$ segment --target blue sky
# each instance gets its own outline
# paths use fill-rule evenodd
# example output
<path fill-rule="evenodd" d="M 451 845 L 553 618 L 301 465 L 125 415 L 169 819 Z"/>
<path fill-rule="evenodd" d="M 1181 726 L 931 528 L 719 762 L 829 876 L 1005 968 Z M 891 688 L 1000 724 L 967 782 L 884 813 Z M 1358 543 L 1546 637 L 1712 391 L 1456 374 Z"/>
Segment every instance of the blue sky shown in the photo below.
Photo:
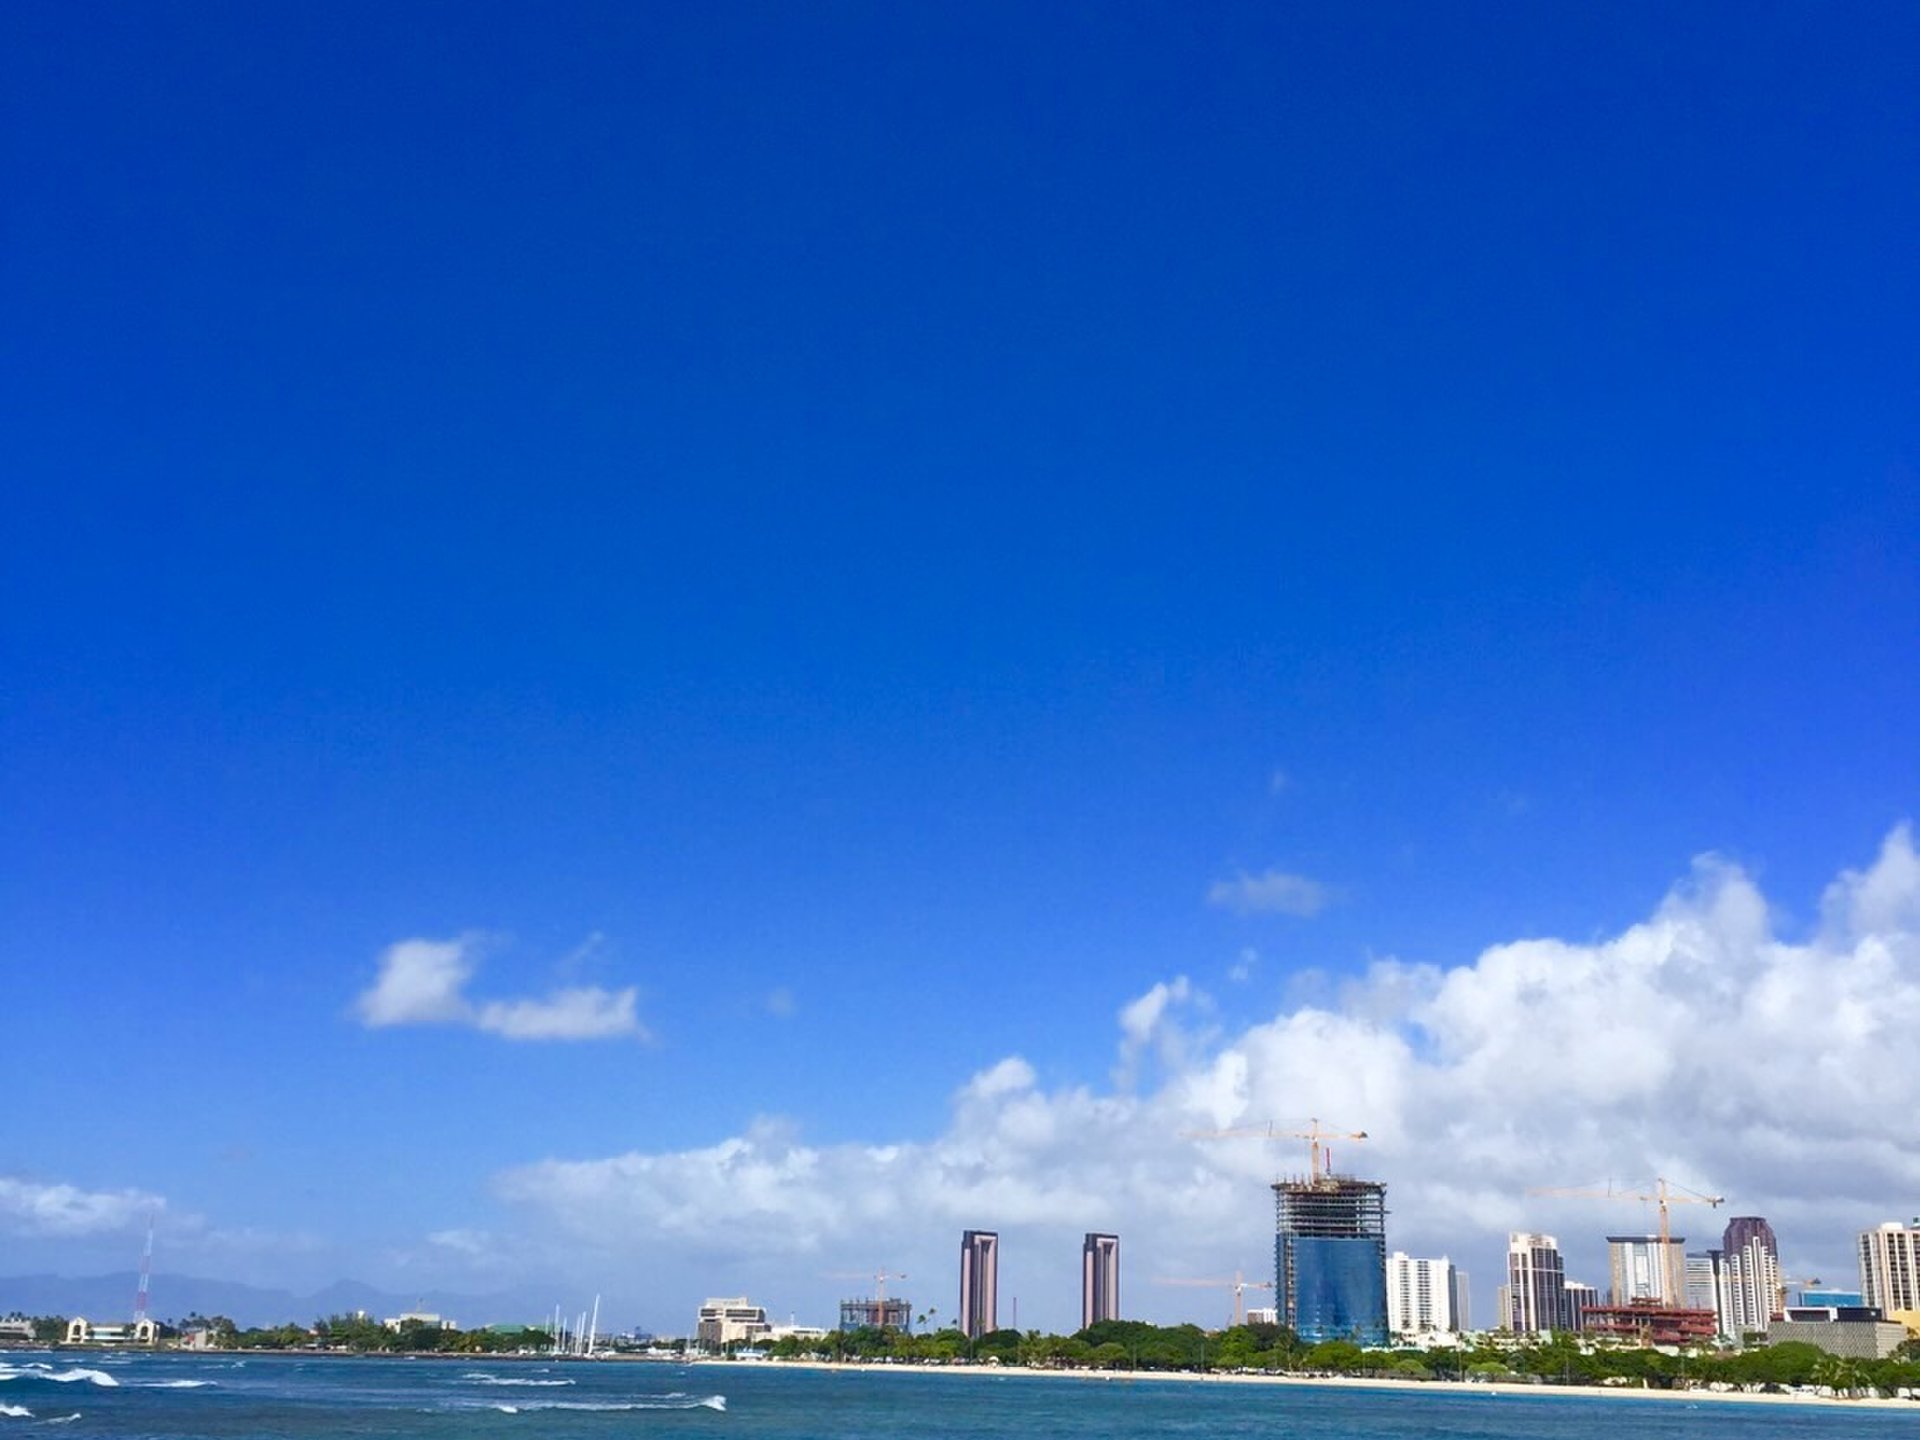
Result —
<path fill-rule="evenodd" d="M 969 1090 L 1188 1114 L 1189 1083 L 1303 1016 L 1371 1023 L 1444 1050 L 1427 1010 L 1382 1012 L 1382 962 L 1478 976 L 1489 946 L 1548 936 L 1602 956 L 1676 887 L 1710 918 L 1724 886 L 1764 896 L 1767 936 L 1731 947 L 1762 968 L 1793 944 L 1920 1008 L 1920 918 L 1902 900 L 1834 929 L 1835 876 L 1905 894 L 1900 831 L 1920 796 L 1920 366 L 1918 15 L 1908 6 L 1335 7 L 161 6 L 13 4 L 0 19 L 5 525 L 0 528 L 0 952 L 16 1100 L 0 1133 L 5 1270 L 121 1268 L 144 1196 L 164 1198 L 178 1268 L 275 1282 L 607 1287 L 660 1327 L 708 1290 L 747 1286 L 782 1308 L 823 1308 L 834 1268 L 949 1262 L 949 1216 L 767 1248 L 801 1214 L 856 1206 L 803 1159 L 964 1137 Z M 1625 1173 L 1675 1166 L 1795 1216 L 1808 1262 L 1844 1263 L 1847 1226 L 1914 1209 L 1920 1149 L 1894 1135 L 1833 1207 L 1711 1150 L 1673 1050 L 1726 1015 L 1734 961 L 1680 1032 L 1626 1028 L 1674 1088 L 1635 1099 Z M 539 1164 L 700 1155 L 753 1135 L 786 1137 L 761 1199 L 709 1236 L 634 1164 L 588 1175 L 592 1215 Z M 1263 1263 L 1259 1179 L 1155 1134 L 1156 1195 L 1198 1166 L 1226 1217 L 1205 1241 L 1114 1212 L 1173 1268 Z M 1378 1155 L 1418 1243 L 1472 1254 L 1529 1213 L 1420 1191 L 1437 1161 L 1411 1142 Z M 1393 1096 L 1253 1086 L 1242 1119 L 1313 1113 L 1393 1133 Z M 1871 1066 L 1882 1036 L 1811 1007 L 1797 1018 L 1813 1076 Z M 379 967 L 425 954 L 470 976 L 366 1024 Z M 1096 1223 L 1058 1187 L 1001 1223 L 1033 1253 Z M 516 1038 L 484 1009 L 569 992 L 577 1038 Z M 1491 1132 L 1512 1124 L 1491 1080 L 1459 1112 Z M 1586 1181 L 1579 1151 L 1538 1159 L 1539 1183 Z M 980 1141 L 997 1185 L 1046 1170 Z"/>

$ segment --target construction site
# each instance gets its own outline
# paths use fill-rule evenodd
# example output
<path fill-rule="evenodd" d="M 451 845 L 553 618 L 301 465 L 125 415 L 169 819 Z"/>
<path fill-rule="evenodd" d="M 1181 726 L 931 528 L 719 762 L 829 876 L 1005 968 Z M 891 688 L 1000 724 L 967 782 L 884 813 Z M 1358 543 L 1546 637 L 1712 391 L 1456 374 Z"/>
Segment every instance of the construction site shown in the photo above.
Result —
<path fill-rule="evenodd" d="M 1364 1141 L 1367 1132 L 1328 1130 L 1314 1117 L 1304 1129 L 1282 1129 L 1276 1125 L 1193 1132 L 1191 1138 L 1216 1139 L 1304 1140 L 1308 1143 L 1309 1173 L 1272 1181 L 1275 1204 L 1275 1308 L 1279 1320 L 1306 1341 L 1342 1339 L 1365 1345 L 1385 1344 L 1387 1336 L 1385 1184 L 1334 1172 L 1329 1140 Z"/>

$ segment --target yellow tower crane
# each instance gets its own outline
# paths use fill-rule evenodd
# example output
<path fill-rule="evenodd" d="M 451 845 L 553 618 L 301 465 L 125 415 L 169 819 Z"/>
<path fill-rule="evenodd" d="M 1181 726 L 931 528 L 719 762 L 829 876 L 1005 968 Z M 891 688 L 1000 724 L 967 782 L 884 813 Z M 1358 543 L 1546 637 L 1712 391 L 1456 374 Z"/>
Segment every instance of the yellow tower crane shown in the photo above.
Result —
<path fill-rule="evenodd" d="M 1725 1197 L 1698 1192 L 1660 1177 L 1652 1181 L 1650 1189 L 1617 1188 L 1610 1182 L 1604 1186 L 1550 1187 L 1532 1187 L 1525 1193 L 1532 1195 L 1624 1200 L 1656 1204 L 1662 1273 L 1663 1302 L 1678 1305 L 1684 1298 L 1684 1271 L 1672 1274 L 1670 1205 L 1675 1204 L 1702 1204 L 1712 1208 L 1725 1204 Z"/>
<path fill-rule="evenodd" d="M 836 1279 L 852 1279 L 871 1280 L 874 1285 L 874 1300 L 883 1302 L 886 1298 L 886 1285 L 888 1280 L 903 1280 L 909 1278 L 904 1272 L 892 1272 L 883 1268 L 873 1272 L 828 1272 L 823 1278 Z"/>
<path fill-rule="evenodd" d="M 1270 1291 L 1274 1289 L 1274 1281 L 1247 1281 L 1241 1272 L 1237 1270 L 1232 1280 L 1155 1277 L 1153 1283 L 1160 1285 L 1181 1287 L 1227 1289 L 1232 1292 L 1231 1325 L 1243 1324 L 1244 1317 L 1243 1294 L 1249 1289 Z"/>
<path fill-rule="evenodd" d="M 1319 1118 L 1310 1118 L 1306 1129 L 1284 1128 L 1281 1122 L 1271 1122 L 1261 1125 L 1181 1132 L 1182 1138 L 1210 1139 L 1258 1138 L 1273 1141 L 1288 1139 L 1309 1141 L 1310 1177 L 1316 1184 L 1329 1169 L 1328 1161 L 1330 1154 L 1324 1142 L 1333 1139 L 1365 1140 L 1369 1137 L 1365 1131 L 1346 1132 L 1322 1128 Z"/>

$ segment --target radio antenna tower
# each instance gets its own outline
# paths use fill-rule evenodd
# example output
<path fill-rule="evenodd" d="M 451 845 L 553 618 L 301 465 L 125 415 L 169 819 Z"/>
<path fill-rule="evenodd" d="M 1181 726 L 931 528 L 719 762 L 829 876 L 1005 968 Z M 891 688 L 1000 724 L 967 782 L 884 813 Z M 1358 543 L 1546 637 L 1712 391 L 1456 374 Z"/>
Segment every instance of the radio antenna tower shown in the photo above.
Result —
<path fill-rule="evenodd" d="M 134 1306 L 134 1321 L 138 1323 L 148 1319 L 149 1298 L 155 1223 L 155 1217 L 150 1213 L 147 1234 L 140 1264 L 138 1283 Z"/>

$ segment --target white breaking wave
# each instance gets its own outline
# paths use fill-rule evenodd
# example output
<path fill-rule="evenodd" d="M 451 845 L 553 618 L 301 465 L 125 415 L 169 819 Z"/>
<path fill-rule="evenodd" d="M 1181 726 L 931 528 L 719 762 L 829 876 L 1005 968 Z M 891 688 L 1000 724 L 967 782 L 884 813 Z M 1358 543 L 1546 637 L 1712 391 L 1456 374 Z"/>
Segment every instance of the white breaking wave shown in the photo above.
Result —
<path fill-rule="evenodd" d="M 523 1402 L 517 1405 L 494 1403 L 489 1408 L 508 1414 L 551 1411 L 610 1413 L 657 1410 L 680 1411 L 702 1408 L 724 1412 L 727 1407 L 724 1395 L 711 1395 L 703 1397 L 679 1396 L 659 1396 L 620 1402 L 561 1401 Z"/>
<path fill-rule="evenodd" d="M 219 1382 L 201 1379 L 175 1379 L 156 1381 L 140 1381 L 132 1382 L 137 1388 L 166 1388 L 171 1389 L 200 1388 L 214 1386 Z"/>
<path fill-rule="evenodd" d="M 64 1424 L 79 1420 L 81 1416 L 80 1412 L 75 1412 L 68 1415 L 48 1418 L 41 1423 L 48 1424 Z"/>
<path fill-rule="evenodd" d="M 500 1377 L 479 1373 L 470 1373 L 460 1377 L 470 1383 L 495 1386 L 544 1387 L 561 1387 L 575 1385 L 575 1381 L 567 1378 L 549 1379 L 510 1377 Z"/>
<path fill-rule="evenodd" d="M 5 1404 L 0 1404 L 0 1416 L 15 1418 L 32 1418 L 32 1412 L 24 1407 Z"/>
<path fill-rule="evenodd" d="M 56 1372 L 46 1365 L 35 1364 L 20 1368 L 0 1366 L 0 1382 L 19 1379 L 57 1383 L 73 1383 L 83 1381 L 106 1387 L 117 1387 L 120 1382 L 110 1375 L 98 1369 L 76 1368 Z"/>

